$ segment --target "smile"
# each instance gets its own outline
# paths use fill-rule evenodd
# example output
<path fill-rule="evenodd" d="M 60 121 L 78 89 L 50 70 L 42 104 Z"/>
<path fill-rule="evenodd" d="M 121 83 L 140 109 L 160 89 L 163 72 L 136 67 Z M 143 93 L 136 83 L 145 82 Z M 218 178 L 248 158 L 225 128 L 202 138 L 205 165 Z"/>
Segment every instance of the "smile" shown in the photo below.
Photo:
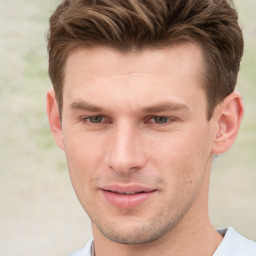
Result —
<path fill-rule="evenodd" d="M 115 207 L 128 209 L 130 208 L 134 208 L 140 205 L 141 205 L 152 197 L 156 192 L 156 190 L 154 189 L 147 188 L 143 188 L 139 186 L 124 186 L 126 187 L 118 186 L 112 186 L 108 187 L 105 187 L 101 189 L 102 192 L 104 197 L 108 203 Z"/>
<path fill-rule="evenodd" d="M 143 193 L 148 193 L 144 191 L 134 192 L 130 191 L 132 192 L 122 192 L 114 191 L 106 190 L 110 192 L 119 194 L 124 195 L 131 195 Z"/>

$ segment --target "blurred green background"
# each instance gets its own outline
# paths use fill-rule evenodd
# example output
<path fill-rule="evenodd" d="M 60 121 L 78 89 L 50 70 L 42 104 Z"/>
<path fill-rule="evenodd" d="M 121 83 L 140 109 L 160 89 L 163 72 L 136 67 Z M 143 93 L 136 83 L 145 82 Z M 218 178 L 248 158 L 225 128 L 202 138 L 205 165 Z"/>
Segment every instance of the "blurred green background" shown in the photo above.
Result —
<path fill-rule="evenodd" d="M 54 9 L 60 1 L 52 0 L 10 0 L 1 2 L 0 9 L 0 158 L 0 255 L 14 255 L 27 256 L 64 255 L 82 246 L 91 235 L 90 222 L 80 206 L 70 183 L 64 155 L 55 145 L 49 130 L 45 110 L 45 92 L 51 85 L 47 75 L 47 57 L 45 36 L 48 28 L 48 19 Z M 237 88 L 243 95 L 245 106 L 245 114 L 241 130 L 235 144 L 231 150 L 216 159 L 212 173 L 210 195 L 210 213 L 212 221 L 216 227 L 233 226 L 244 235 L 256 241 L 256 88 L 256 0 L 235 0 L 240 17 L 240 24 L 243 29 L 245 38 L 245 53 L 243 59 Z"/>

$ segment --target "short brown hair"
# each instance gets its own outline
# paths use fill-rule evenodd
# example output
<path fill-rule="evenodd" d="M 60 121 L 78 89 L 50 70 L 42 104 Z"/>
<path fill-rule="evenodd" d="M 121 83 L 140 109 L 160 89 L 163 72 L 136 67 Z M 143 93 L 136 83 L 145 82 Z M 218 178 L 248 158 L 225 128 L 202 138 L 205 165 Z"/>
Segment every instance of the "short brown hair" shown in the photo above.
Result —
<path fill-rule="evenodd" d="M 234 90 L 236 83 L 244 46 L 242 33 L 238 23 L 238 16 L 231 0 L 64 0 L 57 8 L 50 19 L 50 27 L 48 35 L 49 69 L 49 74 L 55 91 L 60 113 L 61 114 L 63 102 L 62 96 L 64 79 L 64 69 L 67 57 L 71 52 L 80 47 L 92 47 L 100 45 L 112 47 L 124 52 L 128 52 L 132 49 L 140 49 L 148 47 L 163 47 L 175 43 L 190 41 L 198 43 L 203 51 L 205 62 L 205 89 L 208 101 L 208 118 L 211 118 L 215 106 Z"/>

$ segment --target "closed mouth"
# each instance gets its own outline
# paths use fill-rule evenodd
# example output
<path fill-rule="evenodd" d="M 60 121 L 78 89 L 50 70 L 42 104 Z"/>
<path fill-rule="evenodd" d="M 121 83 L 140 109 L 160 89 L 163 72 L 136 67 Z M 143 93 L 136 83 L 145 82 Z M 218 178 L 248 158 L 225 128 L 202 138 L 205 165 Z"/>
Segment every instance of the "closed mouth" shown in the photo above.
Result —
<path fill-rule="evenodd" d="M 134 208 L 140 205 L 150 199 L 157 190 L 145 186 L 139 185 L 126 184 L 124 185 L 117 184 L 113 184 L 111 185 L 105 186 L 100 188 L 100 189 L 103 193 L 104 197 L 106 198 L 109 203 L 116 207 L 121 208 L 129 209 L 130 208 Z"/>
<path fill-rule="evenodd" d="M 148 191 L 132 191 L 122 192 L 110 190 L 105 190 L 105 191 L 117 194 L 124 195 L 133 195 L 138 194 L 147 193 L 155 191 L 156 190 Z"/>

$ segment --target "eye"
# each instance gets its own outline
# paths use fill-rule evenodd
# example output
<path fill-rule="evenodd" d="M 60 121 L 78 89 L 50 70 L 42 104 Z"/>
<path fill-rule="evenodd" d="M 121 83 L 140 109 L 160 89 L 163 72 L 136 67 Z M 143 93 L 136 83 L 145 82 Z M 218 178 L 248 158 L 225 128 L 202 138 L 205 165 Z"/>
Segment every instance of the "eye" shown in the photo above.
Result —
<path fill-rule="evenodd" d="M 90 116 L 92 117 L 88 117 L 87 120 L 91 123 L 101 123 L 103 121 L 103 117 L 101 116 Z"/>
<path fill-rule="evenodd" d="M 95 115 L 79 116 L 78 119 L 78 124 L 81 124 L 81 126 L 83 129 L 92 130 L 102 130 L 108 127 L 112 122 L 111 118 L 107 116 L 99 114 L 100 115 Z"/>
<path fill-rule="evenodd" d="M 97 124 L 105 122 L 105 118 L 103 116 L 97 115 L 99 116 L 91 116 L 83 117 L 81 118 L 83 122 L 89 122 L 87 123 Z"/>
<path fill-rule="evenodd" d="M 154 123 L 159 124 L 164 124 L 169 122 L 170 120 L 171 119 L 166 117 L 160 116 L 156 116 L 158 117 L 154 117 L 151 119 Z"/>

